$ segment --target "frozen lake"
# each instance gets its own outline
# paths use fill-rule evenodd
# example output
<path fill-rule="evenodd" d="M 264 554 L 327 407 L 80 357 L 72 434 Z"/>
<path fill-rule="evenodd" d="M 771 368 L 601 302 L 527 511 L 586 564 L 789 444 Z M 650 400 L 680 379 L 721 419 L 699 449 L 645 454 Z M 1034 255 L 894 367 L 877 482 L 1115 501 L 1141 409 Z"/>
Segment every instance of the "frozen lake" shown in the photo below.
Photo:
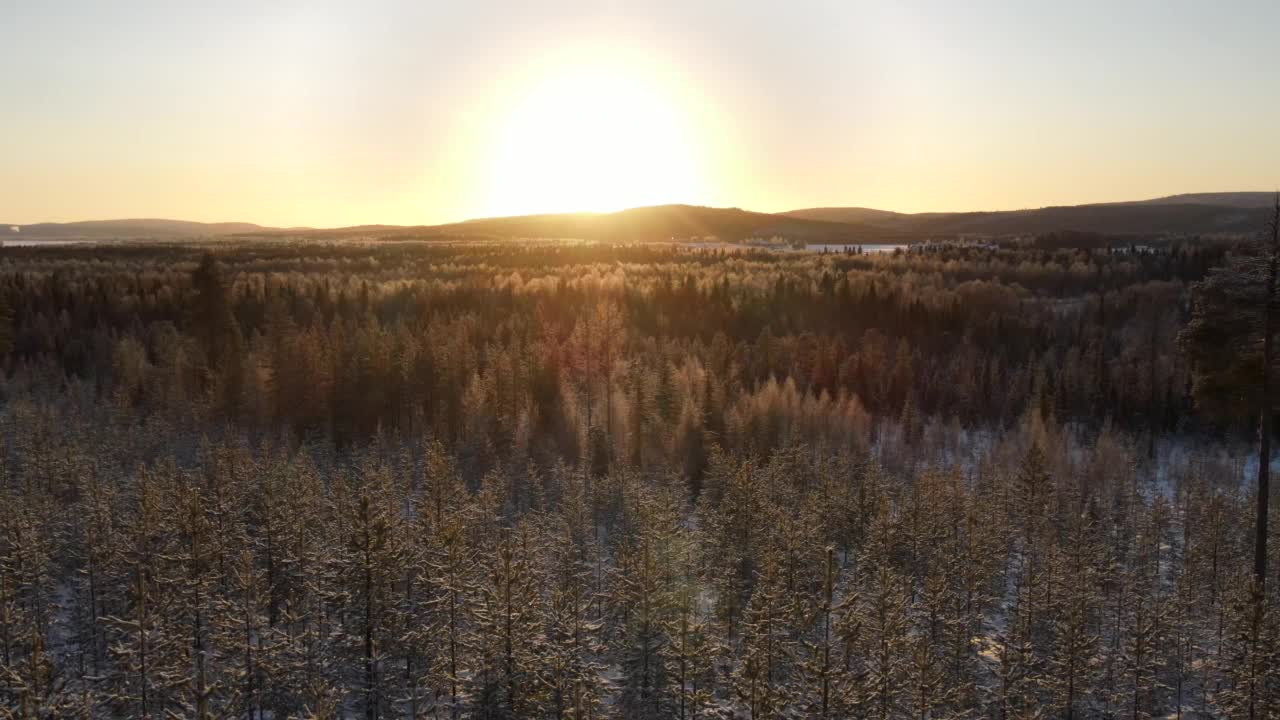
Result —
<path fill-rule="evenodd" d="M 0 236 L 0 247 L 52 246 L 78 244 L 83 244 L 92 242 L 91 240 L 77 239 L 50 239 L 30 238 L 12 237 Z"/>
<path fill-rule="evenodd" d="M 907 244 L 881 244 L 877 243 L 857 244 L 823 243 L 815 244 L 806 244 L 802 249 L 788 245 L 780 244 L 769 245 L 759 244 L 733 243 L 721 241 L 693 241 L 679 243 L 685 247 L 706 250 L 722 249 L 735 250 L 771 250 L 787 252 L 813 252 L 842 253 L 855 251 L 859 248 L 865 253 L 883 253 L 908 248 Z"/>
<path fill-rule="evenodd" d="M 809 244 L 805 246 L 805 251 L 816 252 L 839 253 L 854 251 L 859 248 L 865 253 L 874 253 L 891 252 L 901 249 L 905 250 L 908 246 L 903 244 Z"/>

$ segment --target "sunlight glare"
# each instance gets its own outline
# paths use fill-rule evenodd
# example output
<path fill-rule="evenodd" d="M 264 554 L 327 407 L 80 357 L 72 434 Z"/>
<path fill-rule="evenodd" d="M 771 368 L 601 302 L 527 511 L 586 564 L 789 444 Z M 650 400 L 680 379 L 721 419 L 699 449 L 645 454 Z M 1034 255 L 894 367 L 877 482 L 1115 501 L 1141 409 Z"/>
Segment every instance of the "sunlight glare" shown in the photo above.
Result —
<path fill-rule="evenodd" d="M 508 112 L 502 113 L 495 139 L 488 209 L 492 216 L 561 211 L 608 211 L 628 207 L 676 202 L 700 202 L 705 188 L 690 116 L 671 87 L 665 87 L 655 71 L 615 61 L 578 62 L 548 68 L 525 85 Z"/>

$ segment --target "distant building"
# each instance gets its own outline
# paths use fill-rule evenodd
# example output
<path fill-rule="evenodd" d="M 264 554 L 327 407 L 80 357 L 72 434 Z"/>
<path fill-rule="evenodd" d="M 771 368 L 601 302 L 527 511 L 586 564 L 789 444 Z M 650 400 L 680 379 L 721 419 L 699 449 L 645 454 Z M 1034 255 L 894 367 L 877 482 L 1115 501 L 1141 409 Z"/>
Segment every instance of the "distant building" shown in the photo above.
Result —
<path fill-rule="evenodd" d="M 1158 248 L 1144 244 L 1133 244 L 1129 245 L 1116 245 L 1109 248 L 1112 254 L 1154 254 L 1158 252 Z"/>

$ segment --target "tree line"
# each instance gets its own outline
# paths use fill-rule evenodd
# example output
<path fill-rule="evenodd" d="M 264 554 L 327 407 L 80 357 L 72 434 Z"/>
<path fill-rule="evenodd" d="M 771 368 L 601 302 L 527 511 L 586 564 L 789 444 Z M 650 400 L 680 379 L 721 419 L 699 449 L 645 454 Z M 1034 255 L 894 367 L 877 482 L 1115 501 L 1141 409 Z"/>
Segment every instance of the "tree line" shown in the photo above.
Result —
<path fill-rule="evenodd" d="M 884 256 L 695 251 L 647 246 L 488 243 L 136 245 L 107 248 L 5 249 L 0 256 L 0 307 L 8 307 L 0 401 L 0 707 L 14 717 L 635 718 L 1271 717 L 1280 710 L 1280 623 L 1274 582 L 1259 601 L 1252 588 L 1255 493 L 1244 446 L 1249 417 L 1194 412 L 1195 356 L 1174 341 L 1192 313 L 1188 288 L 1229 257 L 1222 243 L 1189 241 L 1139 255 L 1053 247 L 951 248 Z"/>

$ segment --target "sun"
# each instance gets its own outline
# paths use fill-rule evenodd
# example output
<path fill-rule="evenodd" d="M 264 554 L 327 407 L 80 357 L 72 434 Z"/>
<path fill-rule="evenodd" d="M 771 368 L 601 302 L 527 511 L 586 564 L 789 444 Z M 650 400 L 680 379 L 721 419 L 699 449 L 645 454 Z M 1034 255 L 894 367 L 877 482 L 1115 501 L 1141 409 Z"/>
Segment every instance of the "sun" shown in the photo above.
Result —
<path fill-rule="evenodd" d="M 488 209 L 490 215 L 569 211 L 606 211 L 641 205 L 700 201 L 705 192 L 701 154 L 694 120 L 679 91 L 654 68 L 612 57 L 579 57 L 541 68 L 535 76 L 524 79 L 507 108 L 500 110 L 492 146 Z"/>

